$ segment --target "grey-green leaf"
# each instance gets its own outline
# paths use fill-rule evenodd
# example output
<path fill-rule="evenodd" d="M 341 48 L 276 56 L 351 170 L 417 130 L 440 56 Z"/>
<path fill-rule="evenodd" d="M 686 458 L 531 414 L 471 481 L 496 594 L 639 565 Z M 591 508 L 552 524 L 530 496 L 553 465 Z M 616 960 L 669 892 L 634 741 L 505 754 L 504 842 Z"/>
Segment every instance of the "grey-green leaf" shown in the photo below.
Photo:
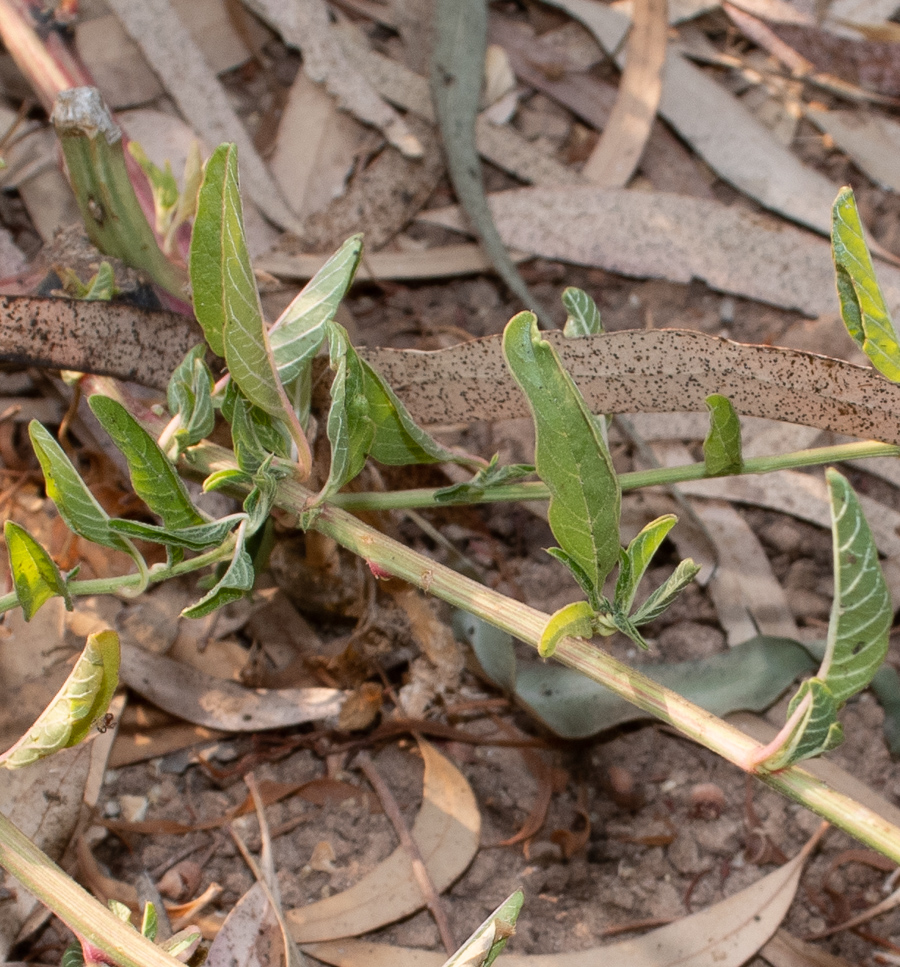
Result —
<path fill-rule="evenodd" d="M 690 559 L 685 559 L 679 563 L 672 575 L 657 589 L 646 600 L 631 617 L 635 626 L 646 624 L 654 620 L 663 613 L 692 581 L 701 568 Z"/>
<path fill-rule="evenodd" d="M 25 620 L 29 621 L 44 603 L 52 597 L 60 596 L 64 598 L 67 610 L 71 611 L 73 607 L 64 578 L 49 554 L 25 529 L 8 519 L 4 526 L 4 534 L 14 586 L 19 604 L 22 608 Z"/>
<path fill-rule="evenodd" d="M 660 517 L 646 525 L 640 532 L 620 554 L 620 569 L 616 585 L 614 603 L 616 608 L 625 614 L 630 613 L 637 589 L 653 557 L 668 533 L 677 521 L 676 517 L 670 514 Z"/>
<path fill-rule="evenodd" d="M 499 465 L 497 453 L 491 459 L 487 467 L 482 467 L 469 481 L 439 489 L 434 494 L 434 501 L 441 504 L 470 503 L 480 501 L 487 492 L 506 485 L 534 473 L 535 466 L 523 464 Z"/>
<path fill-rule="evenodd" d="M 110 522 L 111 529 L 130 538 L 135 538 L 157 543 L 170 547 L 178 547 L 194 551 L 200 551 L 221 545 L 233 528 L 244 518 L 237 514 L 211 522 L 175 530 L 131 520 L 113 518 Z"/>
<path fill-rule="evenodd" d="M 742 466 L 741 431 L 739 418 L 729 399 L 725 395 L 711 394 L 705 400 L 710 416 L 710 427 L 703 445 L 704 459 L 707 473 L 712 476 L 735 474 L 740 472 Z"/>
<path fill-rule="evenodd" d="M 538 474 L 550 491 L 548 518 L 554 535 L 564 553 L 576 563 L 590 582 L 593 592 L 591 602 L 600 595 L 605 578 L 618 561 L 619 541 L 620 488 L 599 420 L 590 411 L 574 382 L 564 368 L 551 344 L 541 338 L 534 315 L 523 311 L 509 322 L 503 335 L 503 350 L 509 368 L 528 400 L 536 427 L 536 465 Z"/>
<path fill-rule="evenodd" d="M 242 522 L 237 531 L 234 556 L 228 567 L 213 588 L 199 601 L 182 612 L 182 616 L 188 618 L 201 618 L 223 606 L 242 597 L 253 588 L 255 572 L 251 558 L 246 548 L 246 522 Z"/>
<path fill-rule="evenodd" d="M 174 371 L 167 387 L 167 401 L 170 414 L 180 417 L 180 426 L 175 435 L 179 451 L 196 444 L 212 432 L 215 420 L 212 398 L 213 379 L 204 359 L 207 346 L 200 344 L 192 348 L 183 361 Z"/>
<path fill-rule="evenodd" d="M 567 313 L 563 331 L 565 336 L 569 338 L 577 338 L 602 333 L 603 329 L 600 312 L 595 302 L 584 290 L 574 287 L 568 287 L 564 290 L 561 298 Z"/>
<path fill-rule="evenodd" d="M 788 720 L 803 701 L 807 701 L 806 709 L 780 748 L 757 768 L 771 772 L 778 771 L 803 760 L 816 757 L 840 745 L 843 740 L 843 728 L 837 720 L 839 704 L 826 684 L 820 678 L 812 678 L 804 681 L 789 704 L 787 715 Z"/>
<path fill-rule="evenodd" d="M 61 689 L 25 735 L 10 749 L 0 757 L 0 765 L 10 768 L 17 768 L 28 765 L 55 752 L 75 745 L 86 737 L 93 726 L 106 711 L 118 684 L 119 642 L 117 634 L 111 630 L 90 635 L 82 653 Z"/>
<path fill-rule="evenodd" d="M 498 233 L 485 196 L 480 159 L 476 150 L 474 129 L 481 93 L 487 41 L 488 6 L 485 0 L 437 0 L 434 19 L 435 39 L 430 80 L 432 97 L 446 155 L 449 175 L 458 199 L 501 278 L 522 303 L 540 316 L 545 325 L 549 325 L 549 316 L 540 306 L 517 270 Z"/>
<path fill-rule="evenodd" d="M 193 505 L 183 481 L 156 441 L 118 401 L 102 395 L 94 395 L 88 400 L 91 410 L 127 460 L 132 484 L 136 493 L 145 502 L 152 512 L 161 518 L 166 528 L 173 530 L 205 524 L 206 520 Z"/>
<path fill-rule="evenodd" d="M 35 420 L 29 424 L 29 434 L 44 475 L 47 494 L 55 503 L 63 520 L 73 532 L 95 543 L 131 554 L 132 550 L 121 537 L 112 532 L 109 526 L 109 517 L 94 497 L 60 446 L 46 429 Z"/>
<path fill-rule="evenodd" d="M 269 335 L 279 375 L 284 385 L 293 382 L 316 354 L 326 338 L 328 325 L 334 318 L 340 304 L 351 285 L 359 264 L 363 247 L 363 235 L 357 234 L 346 240 L 340 248 L 313 277 L 272 326 Z"/>
<path fill-rule="evenodd" d="M 835 592 L 824 657 L 818 677 L 825 681 L 839 707 L 869 684 L 887 654 L 893 612 L 889 593 L 878 559 L 878 553 L 858 499 L 846 478 L 830 467 L 826 472 L 832 517 Z"/>
<path fill-rule="evenodd" d="M 900 381 L 900 347 L 887 305 L 878 283 L 865 240 L 853 193 L 849 187 L 843 187 L 839 193 L 832 210 L 832 248 L 841 314 L 849 333 L 879 371 L 893 381 Z"/>

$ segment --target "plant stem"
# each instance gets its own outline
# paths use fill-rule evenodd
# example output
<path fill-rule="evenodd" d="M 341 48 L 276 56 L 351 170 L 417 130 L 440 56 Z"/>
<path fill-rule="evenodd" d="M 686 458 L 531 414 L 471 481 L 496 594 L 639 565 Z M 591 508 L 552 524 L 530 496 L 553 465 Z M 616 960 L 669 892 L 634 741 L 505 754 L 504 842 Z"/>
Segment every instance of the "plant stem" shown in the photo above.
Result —
<path fill-rule="evenodd" d="M 172 566 L 160 568 L 150 568 L 148 574 L 150 583 L 157 583 L 184 574 L 190 573 L 221 561 L 229 559 L 233 552 L 234 542 L 229 538 L 219 547 Z M 68 591 L 72 597 L 120 593 L 140 586 L 145 577 L 139 573 L 130 574 L 113 577 L 71 581 L 68 585 Z M 0 597 L 0 614 L 17 607 L 19 602 L 15 591 Z"/>
<path fill-rule="evenodd" d="M 366 560 L 457 607 L 461 608 L 536 648 L 550 616 L 481 585 L 428 558 L 375 530 L 340 508 L 325 503 L 308 514 L 308 526 L 323 533 Z M 561 640 L 553 656 L 563 664 L 579 671 L 744 770 L 753 772 L 751 765 L 763 745 L 728 724 L 584 640 L 568 637 Z M 900 829 L 849 797 L 834 791 L 800 767 L 792 766 L 776 773 L 754 773 L 759 779 L 895 861 L 900 863 Z M 185 463 L 194 471 L 206 474 L 235 467 L 233 453 L 206 442 L 185 452 Z M 314 496 L 298 482 L 290 478 L 279 481 L 276 504 L 291 513 L 303 515 Z"/>
<path fill-rule="evenodd" d="M 392 492 L 344 493 L 336 495 L 329 500 L 331 504 L 346 510 L 380 510 L 403 509 L 451 505 L 455 503 L 479 503 L 549 499 L 549 492 L 545 484 L 538 482 L 527 482 L 491 488 L 478 497 L 458 501 L 438 502 L 435 498 L 436 490 L 426 488 Z M 859 442 L 855 443 L 797 451 L 786 454 L 745 459 L 741 469 L 741 474 L 757 474 L 873 457 L 900 457 L 900 446 L 876 442 Z M 707 472 L 704 462 L 674 467 L 662 467 L 621 474 L 619 480 L 622 491 L 658 485 L 668 485 L 714 477 Z"/>
<path fill-rule="evenodd" d="M 79 935 L 110 957 L 110 962 L 120 967 L 183 967 L 180 962 L 171 957 L 129 925 L 120 920 L 102 904 L 91 896 L 27 838 L 9 819 L 0 813 L 0 865 L 7 870 Z"/>

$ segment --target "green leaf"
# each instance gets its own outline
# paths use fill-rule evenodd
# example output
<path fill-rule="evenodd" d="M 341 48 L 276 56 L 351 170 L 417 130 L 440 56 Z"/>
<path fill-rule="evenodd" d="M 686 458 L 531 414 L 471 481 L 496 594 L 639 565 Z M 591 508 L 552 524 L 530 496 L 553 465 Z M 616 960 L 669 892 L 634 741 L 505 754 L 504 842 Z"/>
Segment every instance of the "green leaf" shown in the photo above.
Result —
<path fill-rule="evenodd" d="M 604 580 L 619 559 L 618 531 L 621 496 L 618 480 L 604 439 L 600 422 L 592 413 L 550 343 L 541 339 L 534 314 L 522 312 L 509 321 L 503 336 L 503 350 L 509 368 L 528 400 L 536 427 L 536 464 L 538 474 L 550 491 L 548 518 L 554 535 L 565 555 L 577 564 L 590 583 L 592 604 L 601 593 Z"/>
<path fill-rule="evenodd" d="M 147 902 L 144 907 L 141 926 L 141 934 L 150 940 L 155 941 L 158 929 L 158 918 L 156 912 L 155 905 L 151 902 Z"/>
<path fill-rule="evenodd" d="M 733 406 L 728 398 L 719 394 L 711 394 L 705 401 L 710 413 L 710 428 L 703 445 L 704 459 L 707 473 L 712 476 L 735 474 L 740 473 L 743 464 L 741 450 L 741 431 L 739 418 Z"/>
<path fill-rule="evenodd" d="M 231 377 L 251 403 L 285 424 L 298 450 L 298 461 L 302 471 L 308 473 L 311 459 L 305 437 L 278 376 L 262 313 L 259 297 L 245 241 L 239 185 L 236 145 L 226 144 L 219 146 L 208 161 L 192 237 L 190 268 L 196 314 L 211 348 L 226 359 Z"/>
<path fill-rule="evenodd" d="M 878 552 L 858 499 L 846 478 L 830 467 L 826 472 L 832 517 L 835 594 L 826 642 L 826 652 L 818 676 L 825 681 L 839 706 L 868 685 L 886 657 L 893 614 L 889 592 L 878 559 Z"/>
<path fill-rule="evenodd" d="M 480 925 L 460 948 L 444 963 L 441 967 L 490 967 L 503 950 L 509 938 L 513 935 L 516 923 L 524 901 L 524 895 L 520 889 L 512 894 Z"/>
<path fill-rule="evenodd" d="M 690 559 L 682 560 L 673 573 L 662 586 L 652 593 L 631 617 L 632 622 L 636 627 L 653 621 L 663 613 L 692 581 L 701 568 Z"/>
<path fill-rule="evenodd" d="M 93 395 L 88 402 L 92 411 L 127 461 L 132 484 L 135 491 L 153 512 L 161 518 L 166 528 L 173 530 L 205 524 L 206 521 L 193 505 L 183 482 L 170 461 L 154 439 L 118 401 L 102 395 Z"/>
<path fill-rule="evenodd" d="M 459 456 L 443 447 L 416 424 L 403 404 L 384 380 L 366 361 L 359 359 L 364 375 L 364 390 L 368 405 L 368 418 L 373 424 L 375 434 L 368 453 L 376 460 L 387 465 L 425 464 L 445 461 L 472 465 L 473 461 Z M 350 346 L 349 351 L 357 355 Z"/>
<path fill-rule="evenodd" d="M 804 681 L 789 704 L 787 715 L 788 721 L 800 709 L 802 713 L 779 749 L 758 766 L 760 770 L 775 772 L 805 759 L 816 757 L 840 745 L 843 740 L 843 730 L 836 718 L 840 705 L 825 682 L 818 678 L 812 678 Z"/>
<path fill-rule="evenodd" d="M 900 347 L 887 305 L 877 281 L 866 243 L 852 190 L 847 187 L 841 189 L 834 204 L 832 214 L 832 248 L 841 314 L 849 333 L 879 371 L 893 381 L 900 381 Z"/>
<path fill-rule="evenodd" d="M 223 606 L 242 597 L 253 588 L 255 574 L 252 560 L 246 548 L 246 520 L 239 525 L 236 537 L 234 556 L 228 567 L 214 586 L 200 601 L 182 611 L 182 616 L 188 618 L 201 618 Z"/>
<path fill-rule="evenodd" d="M 534 473 L 536 468 L 532 465 L 519 464 L 509 465 L 498 465 L 499 456 L 495 453 L 487 467 L 483 467 L 467 482 L 452 485 L 435 491 L 434 496 L 435 502 L 441 504 L 470 503 L 480 501 L 489 490 L 500 487 Z"/>
<path fill-rule="evenodd" d="M 109 910 L 120 920 L 124 923 L 130 923 L 131 911 L 129 907 L 124 903 L 115 899 L 109 899 L 107 903 Z"/>
<path fill-rule="evenodd" d="M 110 522 L 111 529 L 132 539 L 136 538 L 172 547 L 178 547 L 194 551 L 199 551 L 222 544 L 230 531 L 245 517 L 239 513 L 225 518 L 195 526 L 174 530 L 131 520 L 114 518 Z"/>
<path fill-rule="evenodd" d="M 85 961 L 83 950 L 79 941 L 75 941 L 68 945 L 61 959 L 61 967 L 84 967 Z"/>
<path fill-rule="evenodd" d="M 167 389 L 167 402 L 170 413 L 180 418 L 180 426 L 174 435 L 179 453 L 203 439 L 212 432 L 215 422 L 212 394 L 214 383 L 212 375 L 204 360 L 206 345 L 200 344 L 191 349 L 172 374 Z"/>
<path fill-rule="evenodd" d="M 593 608 L 587 601 L 571 603 L 558 610 L 551 616 L 542 632 L 538 647 L 538 651 L 541 657 L 546 658 L 552 656 L 561 638 L 565 636 L 570 636 L 582 638 L 590 638 L 593 634 L 592 624 L 595 612 Z"/>
<path fill-rule="evenodd" d="M 242 470 L 230 468 L 214 472 L 205 479 L 202 486 L 204 492 L 210 492 L 230 487 L 239 488 L 252 485 L 252 473 Z"/>
<path fill-rule="evenodd" d="M 345 328 L 333 322 L 329 327 L 330 361 L 335 373 L 331 389 L 331 403 L 327 423 L 327 435 L 331 445 L 331 466 L 329 476 L 317 499 L 317 503 L 326 499 L 359 473 L 363 466 L 375 436 L 375 426 L 370 416 L 370 408 L 366 390 L 366 372 L 358 355 L 351 346 Z"/>
<path fill-rule="evenodd" d="M 31 728 L 13 747 L 0 757 L 0 765 L 13 769 L 28 765 L 60 750 L 76 745 L 86 737 L 93 726 L 107 710 L 118 683 L 119 653 L 119 640 L 116 632 L 104 631 L 89 636 L 84 650 L 63 686 Z"/>
<path fill-rule="evenodd" d="M 102 261 L 96 273 L 86 283 L 82 283 L 77 274 L 71 268 L 65 268 L 58 270 L 66 292 L 74 298 L 86 301 L 109 301 L 119 293 L 112 268 L 108 262 Z"/>
<path fill-rule="evenodd" d="M 221 413 L 231 425 L 233 447 L 240 470 L 253 475 L 272 454 L 288 459 L 290 452 L 290 441 L 282 422 L 274 419 L 263 410 L 249 402 L 234 382 L 228 382 Z"/>
<path fill-rule="evenodd" d="M 291 303 L 271 328 L 269 335 L 279 375 L 285 385 L 294 381 L 318 352 L 326 337 L 328 324 L 333 321 L 339 305 L 350 288 L 362 255 L 363 235 L 357 234 L 349 238 L 315 275 Z"/>
<path fill-rule="evenodd" d="M 95 543 L 132 554 L 133 549 L 118 535 L 111 530 L 109 524 L 110 518 L 96 500 L 60 446 L 40 423 L 33 421 L 29 425 L 29 434 L 44 475 L 47 494 L 54 501 L 64 522 L 76 534 Z"/>
<path fill-rule="evenodd" d="M 243 509 L 247 516 L 247 538 L 254 534 L 266 523 L 276 498 L 278 481 L 284 477 L 286 471 L 273 469 L 269 460 L 254 475 L 253 480 L 254 486 L 245 499 L 243 505 Z"/>
<path fill-rule="evenodd" d="M 575 338 L 603 333 L 603 329 L 600 312 L 594 300 L 584 291 L 575 287 L 567 287 L 562 293 L 562 301 L 567 313 L 563 331 L 564 335 L 569 338 Z"/>
<path fill-rule="evenodd" d="M 616 585 L 614 603 L 616 608 L 625 614 L 630 613 L 637 589 L 652 559 L 660 545 L 678 519 L 672 514 L 660 517 L 646 525 L 631 542 L 626 550 L 620 551 L 620 569 Z"/>
<path fill-rule="evenodd" d="M 43 604 L 52 597 L 59 596 L 64 598 L 67 610 L 72 611 L 72 604 L 65 581 L 57 566 L 48 553 L 25 529 L 8 519 L 4 526 L 4 533 L 15 590 L 26 621 L 30 620 Z"/>

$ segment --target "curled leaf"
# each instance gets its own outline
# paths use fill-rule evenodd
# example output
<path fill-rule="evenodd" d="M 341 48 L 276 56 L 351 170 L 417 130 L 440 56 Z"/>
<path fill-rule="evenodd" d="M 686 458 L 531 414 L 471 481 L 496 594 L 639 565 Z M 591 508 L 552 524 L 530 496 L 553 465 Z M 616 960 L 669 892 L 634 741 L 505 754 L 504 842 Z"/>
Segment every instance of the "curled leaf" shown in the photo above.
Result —
<path fill-rule="evenodd" d="M 565 636 L 569 635 L 582 638 L 590 638 L 593 633 L 592 622 L 595 611 L 587 601 L 573 603 L 565 606 L 554 613 L 548 621 L 542 633 L 538 648 L 539 654 L 545 658 L 553 654 L 560 639 Z"/>
<path fill-rule="evenodd" d="M 72 611 L 72 604 L 65 581 L 57 566 L 48 553 L 25 529 L 8 519 L 3 527 L 13 581 L 18 601 L 23 610 L 25 620 L 29 621 L 43 604 L 52 597 L 59 596 L 64 598 L 67 610 Z"/>

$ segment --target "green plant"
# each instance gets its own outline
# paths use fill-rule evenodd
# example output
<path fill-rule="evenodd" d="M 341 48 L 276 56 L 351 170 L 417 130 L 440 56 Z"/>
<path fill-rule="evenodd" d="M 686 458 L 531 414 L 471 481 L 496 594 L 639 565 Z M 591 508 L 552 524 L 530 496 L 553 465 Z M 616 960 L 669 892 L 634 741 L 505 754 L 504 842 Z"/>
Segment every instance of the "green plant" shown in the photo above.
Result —
<path fill-rule="evenodd" d="M 363 557 L 375 570 L 402 578 L 532 645 L 609 688 L 899 861 L 900 832 L 852 800 L 833 792 L 794 764 L 833 747 L 840 738 L 839 707 L 868 684 L 885 655 L 891 613 L 877 554 L 857 500 L 845 478 L 831 469 L 827 475 L 832 507 L 836 592 L 825 657 L 818 674 L 800 685 L 783 733 L 765 748 L 584 640 L 620 631 L 643 645 L 639 628 L 659 615 L 693 579 L 697 566 L 684 560 L 662 586 L 634 608 L 641 579 L 675 519 L 671 514 L 652 522 L 623 550 L 618 534 L 622 486 L 823 463 L 861 452 L 897 455 L 899 448 L 877 443 L 748 461 L 741 457 L 739 420 L 726 396 L 709 397 L 710 427 L 702 465 L 623 478 L 614 471 L 606 443 L 606 420 L 592 411 L 528 311 L 511 319 L 504 336 L 504 356 L 531 409 L 537 431 L 536 468 L 512 466 L 449 451 L 417 426 L 385 380 L 356 351 L 334 316 L 361 258 L 361 238 L 350 238 L 269 329 L 264 321 L 244 240 L 235 147 L 223 144 L 207 162 L 191 243 L 190 270 L 194 307 L 208 345 L 194 348 L 171 377 L 167 419 L 138 408 L 111 379 L 85 379 L 92 411 L 128 462 L 134 490 L 159 520 L 157 525 L 108 517 L 48 430 L 34 423 L 29 431 L 51 495 L 69 529 L 87 540 L 131 554 L 136 571 L 124 577 L 87 581 L 60 572 L 48 554 L 20 526 L 7 525 L 7 543 L 16 591 L 0 599 L 0 612 L 22 606 L 28 619 L 49 597 L 115 592 L 140 593 L 151 583 L 214 566 L 207 592 L 183 614 L 197 618 L 253 590 L 258 538 L 273 507 L 291 512 L 303 528 L 318 530 Z M 454 461 L 474 472 L 468 483 L 425 494 L 391 496 L 395 507 L 421 500 L 433 504 L 547 497 L 551 527 L 559 546 L 549 552 L 572 571 L 586 598 L 548 616 L 437 564 L 359 521 L 344 508 L 379 506 L 370 495 L 341 495 L 369 458 L 390 465 Z M 71 883 L 0 815 L 0 862 L 115 964 L 171 963 L 145 939 L 113 928 Z M 114 635 L 90 641 L 76 678 L 3 765 L 22 766 L 40 745 L 48 752 L 78 740 L 105 709 L 115 677 Z M 850 329 L 872 353 L 871 319 L 877 318 L 877 352 L 900 361 L 896 336 L 871 306 L 872 263 L 843 257 L 841 245 L 855 244 L 852 198 L 842 193 L 835 207 L 836 255 L 842 307 Z M 325 427 L 332 455 L 327 469 L 314 466 L 308 436 L 313 357 L 326 345 L 333 377 Z M 180 479 L 181 473 L 203 478 L 206 490 L 224 488 L 244 498 L 241 511 L 213 521 L 195 506 Z M 585 293 L 570 289 L 562 296 L 569 313 L 565 335 L 577 339 L 600 333 L 600 314 Z M 231 428 L 232 451 L 206 441 L 218 411 Z M 137 538 L 164 546 L 166 562 L 149 567 L 133 542 Z M 216 382 L 205 361 L 206 347 L 224 360 L 228 373 Z M 509 930 L 503 926 L 477 961 L 484 962 Z M 615 568 L 619 571 L 610 597 L 604 586 Z M 516 482 L 535 469 L 541 483 Z"/>

